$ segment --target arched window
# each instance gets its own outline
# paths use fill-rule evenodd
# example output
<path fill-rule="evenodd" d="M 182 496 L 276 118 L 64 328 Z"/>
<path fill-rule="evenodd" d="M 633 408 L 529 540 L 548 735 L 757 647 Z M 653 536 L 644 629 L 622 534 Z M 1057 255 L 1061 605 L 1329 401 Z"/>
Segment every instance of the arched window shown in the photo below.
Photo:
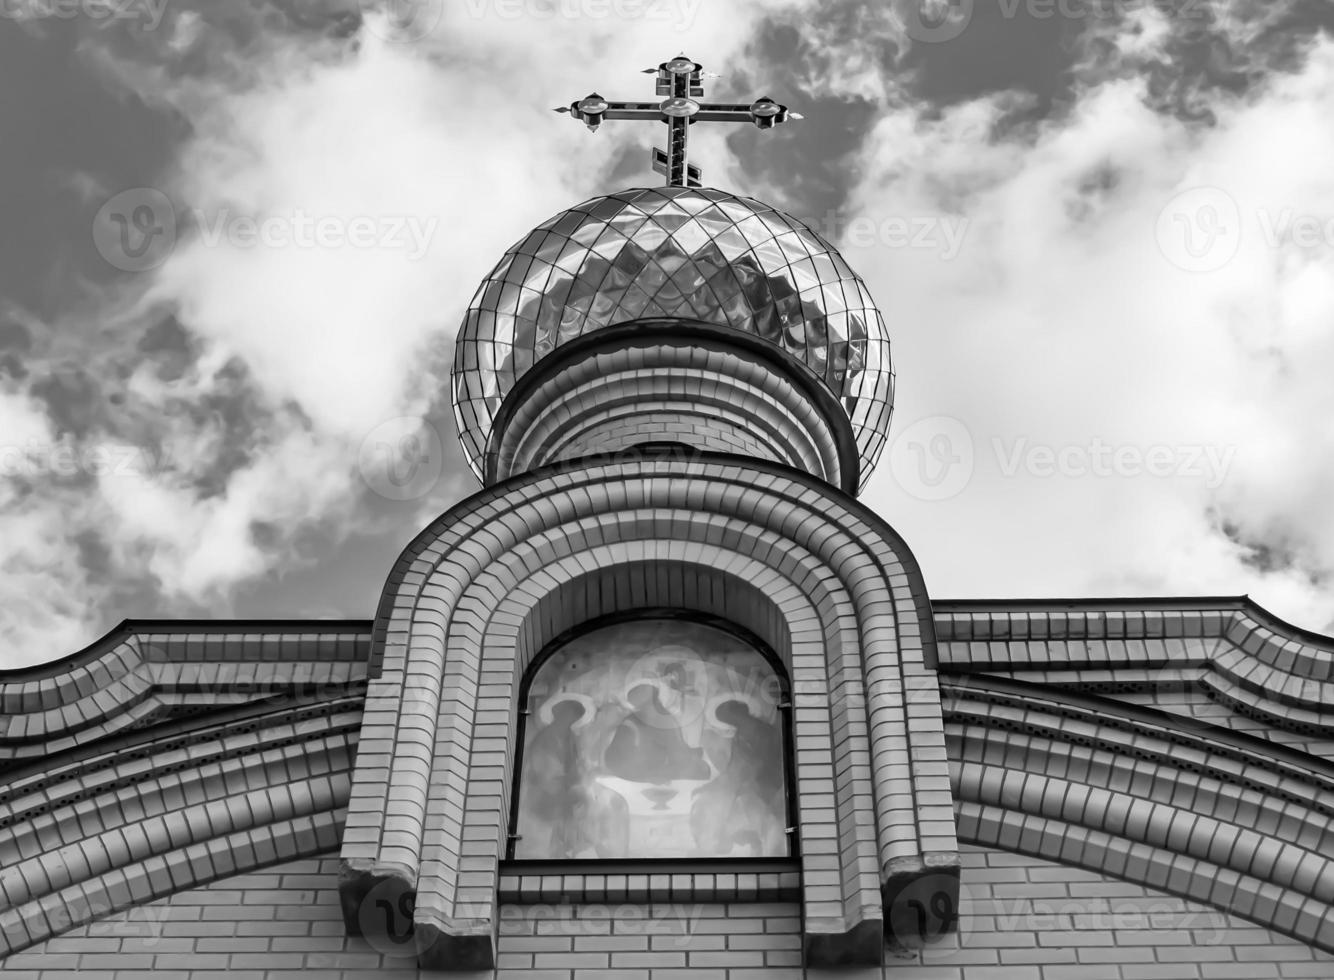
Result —
<path fill-rule="evenodd" d="M 786 684 L 758 643 L 716 624 L 664 614 L 601 624 L 551 646 L 526 678 L 521 753 L 514 811 L 511 857 L 522 859 L 706 858 L 789 857 Z"/>

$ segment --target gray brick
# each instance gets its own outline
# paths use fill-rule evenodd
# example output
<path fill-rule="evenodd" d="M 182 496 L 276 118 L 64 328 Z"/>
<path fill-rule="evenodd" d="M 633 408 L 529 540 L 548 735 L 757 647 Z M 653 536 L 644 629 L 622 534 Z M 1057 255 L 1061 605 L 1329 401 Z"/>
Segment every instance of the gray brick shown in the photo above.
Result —
<path fill-rule="evenodd" d="M 1078 964 L 1080 965 L 1046 965 L 1041 968 L 1041 974 L 1042 980 L 1120 980 L 1119 968 L 1115 965 L 1108 964 L 1100 965 Z"/>
<path fill-rule="evenodd" d="M 606 968 L 609 964 L 609 955 L 604 952 L 535 952 L 533 966 L 538 969 L 547 968 L 586 969 Z"/>
<path fill-rule="evenodd" d="M 1251 980 L 1251 978 L 1278 977 L 1279 973 L 1277 964 L 1253 961 L 1248 963 L 1231 963 L 1211 962 L 1201 964 L 1201 975 L 1204 980 Z"/>
<path fill-rule="evenodd" d="M 1199 973 L 1196 965 L 1189 963 L 1144 963 L 1122 965 L 1121 970 L 1123 980 L 1197 980 Z"/>
<path fill-rule="evenodd" d="M 614 968 L 625 967 L 634 968 L 641 967 L 655 970 L 676 967 L 683 967 L 687 965 L 685 952 L 653 951 L 655 952 L 612 952 L 610 965 Z"/>

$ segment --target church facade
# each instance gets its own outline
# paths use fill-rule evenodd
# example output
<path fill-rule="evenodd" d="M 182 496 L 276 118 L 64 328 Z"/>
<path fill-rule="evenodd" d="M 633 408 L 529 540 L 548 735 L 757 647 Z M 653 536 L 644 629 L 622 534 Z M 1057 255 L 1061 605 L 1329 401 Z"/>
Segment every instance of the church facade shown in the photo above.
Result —
<path fill-rule="evenodd" d="M 668 184 L 600 196 L 552 217 L 511 247 L 477 291 L 457 338 L 453 385 L 460 440 L 483 488 L 442 515 L 403 548 L 371 622 L 130 621 L 67 659 L 0 675 L 0 971 L 15 978 L 535 977 L 722 978 L 876 977 L 1021 980 L 1334 976 L 1334 640 L 1291 628 L 1246 599 L 951 601 L 934 599 L 903 536 L 857 499 L 885 444 L 894 397 L 888 332 L 865 286 L 834 248 L 800 222 L 755 200 L 704 187 L 684 156 L 689 125 L 711 119 L 771 126 L 792 114 L 767 98 L 748 105 L 703 104 L 700 66 L 681 57 L 658 67 L 658 103 L 611 103 L 594 94 L 567 110 L 594 129 L 605 119 L 660 118 L 669 146 L 655 158 Z"/>

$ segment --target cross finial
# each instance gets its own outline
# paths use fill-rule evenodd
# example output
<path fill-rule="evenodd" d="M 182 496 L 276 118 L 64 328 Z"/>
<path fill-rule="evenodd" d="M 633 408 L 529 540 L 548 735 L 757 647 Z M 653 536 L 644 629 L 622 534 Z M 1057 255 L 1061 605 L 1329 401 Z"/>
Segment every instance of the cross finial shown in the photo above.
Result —
<path fill-rule="evenodd" d="M 645 69 L 645 74 L 656 74 L 656 95 L 665 97 L 659 102 L 610 102 L 595 92 L 555 112 L 569 113 L 595 131 L 604 119 L 660 120 L 668 125 L 667 149 L 653 148 L 652 157 L 654 170 L 665 175 L 667 186 L 700 186 L 701 170 L 687 161 L 686 152 L 689 125 L 702 121 L 752 122 L 761 129 L 768 129 L 790 119 L 802 119 L 800 115 L 764 96 L 749 104 L 704 103 L 697 100 L 703 97 L 703 67 L 683 54 L 654 68 Z"/>

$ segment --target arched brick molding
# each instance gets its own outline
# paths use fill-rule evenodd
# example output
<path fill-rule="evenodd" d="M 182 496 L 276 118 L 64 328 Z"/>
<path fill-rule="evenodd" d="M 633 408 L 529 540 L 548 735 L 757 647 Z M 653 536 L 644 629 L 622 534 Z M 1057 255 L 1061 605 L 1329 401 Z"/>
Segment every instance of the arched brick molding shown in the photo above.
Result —
<path fill-rule="evenodd" d="M 983 980 L 999 977 L 1044 977 L 1050 980 L 1118 980 L 1184 978 L 1263 977 L 1321 980 L 1334 976 L 1334 956 L 1201 902 L 1107 874 L 1100 868 L 1083 868 L 1030 855 L 961 843 L 962 874 L 961 919 L 957 933 L 921 951 L 920 957 L 885 967 L 884 980 L 899 976 Z"/>
<path fill-rule="evenodd" d="M 929 613 L 912 556 L 893 532 L 861 506 L 803 473 L 719 456 L 694 461 L 654 460 L 550 467 L 484 491 L 447 513 L 408 548 L 390 578 L 375 625 L 367 720 L 343 848 L 345 919 L 354 930 L 360 896 L 386 877 L 417 893 L 416 925 L 424 963 L 461 965 L 489 963 L 494 941 L 494 885 L 512 769 L 512 696 L 527 659 L 565 621 L 554 617 L 600 569 L 625 569 L 604 583 L 611 590 L 596 612 L 681 604 L 665 580 L 637 596 L 631 570 L 663 561 L 680 567 L 679 587 L 721 579 L 723 587 L 708 611 L 732 618 L 757 590 L 769 595 L 767 637 L 786 662 L 798 695 L 797 743 L 808 959 L 812 962 L 880 957 L 881 890 L 893 901 L 905 884 L 928 877 L 947 893 L 958 866 L 944 746 L 939 730 Z M 820 752 L 827 761 L 821 776 L 810 776 Z M 802 681 L 819 685 L 803 703 Z"/>
<path fill-rule="evenodd" d="M 875 841 L 867 834 L 840 850 L 830 846 L 852 827 L 875 825 L 866 759 L 839 759 L 831 749 L 834 728 L 865 724 L 848 714 L 852 698 L 832 694 L 826 650 L 855 640 L 855 627 L 846 615 L 831 619 L 818 614 L 819 604 L 848 604 L 814 587 L 810 599 L 778 570 L 727 547 L 641 538 L 631 523 L 616 529 L 627 540 L 601 545 L 544 565 L 537 575 L 524 577 L 522 551 L 506 556 L 517 561 L 520 575 L 503 585 L 493 570 L 473 584 L 476 592 L 500 585 L 507 593 L 483 637 L 493 692 L 481 700 L 471 750 L 463 839 L 494 841 L 495 857 L 461 858 L 457 900 L 475 908 L 491 901 L 497 885 L 497 859 L 503 852 L 503 839 L 494 833 L 508 815 L 514 756 L 512 730 L 518 682 L 533 659 L 551 639 L 582 621 L 654 606 L 680 595 L 676 608 L 720 616 L 754 631 L 778 653 L 794 686 L 793 726 L 803 735 L 795 740 L 800 842 L 812 881 L 827 874 L 829 881 L 806 889 L 808 932 L 842 937 L 857 928 L 863 909 L 879 902 Z M 431 908 L 429 897 L 451 878 L 447 861 L 423 868 L 417 905 Z M 818 919 L 820 904 L 838 906 L 837 914 Z M 560 597 L 577 594 L 588 599 L 574 608 Z M 865 917 L 878 945 L 879 917 Z M 497 708 L 494 717 L 482 716 L 483 699 Z M 848 774 L 838 785 L 830 776 L 838 766 Z M 446 808 L 427 807 L 432 819 Z M 677 528 L 690 537 L 689 525 Z M 433 882 L 429 872 L 444 873 Z"/>
<path fill-rule="evenodd" d="M 56 755 L 80 752 L 97 742 L 183 717 L 278 696 L 302 700 L 341 693 L 365 679 L 370 623 L 338 623 L 301 621 L 215 622 L 126 620 L 90 645 L 58 661 L 0 672 L 0 772 L 30 760 L 46 762 Z"/>
<path fill-rule="evenodd" d="M 989 677 L 945 678 L 942 687 L 961 839 L 1090 868 L 1210 904 L 1325 950 L 1334 951 L 1334 775 L 1324 761 L 1209 725 L 1186 725 L 1176 716 L 1089 696 L 1045 690 L 1035 685 Z"/>
<path fill-rule="evenodd" d="M 984 602 L 978 600 L 935 604 L 941 662 L 949 671 L 1002 676 L 1063 690 L 1099 695 L 1170 710 L 1190 726 L 1207 717 L 1214 724 L 1251 734 L 1334 762 L 1334 642 L 1280 621 L 1245 597 L 1206 598 Z"/>
<path fill-rule="evenodd" d="M 0 894 L 0 957 L 116 910 L 143 903 L 225 875 L 328 849 L 337 844 L 345 813 L 361 711 L 361 696 L 357 694 L 311 703 L 251 706 L 222 712 L 205 722 L 195 719 L 130 735 L 11 774 L 0 793 Z"/>

